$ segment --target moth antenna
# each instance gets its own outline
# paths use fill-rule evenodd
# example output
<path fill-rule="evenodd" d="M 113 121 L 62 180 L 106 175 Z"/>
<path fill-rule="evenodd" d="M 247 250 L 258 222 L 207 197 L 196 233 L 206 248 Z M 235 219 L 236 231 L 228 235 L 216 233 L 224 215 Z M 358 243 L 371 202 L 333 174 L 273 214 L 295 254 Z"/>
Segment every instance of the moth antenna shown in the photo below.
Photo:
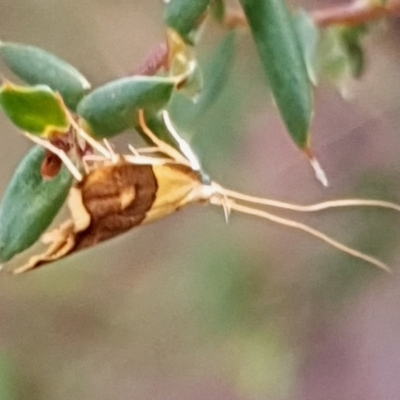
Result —
<path fill-rule="evenodd" d="M 128 144 L 128 147 L 132 154 L 137 157 L 141 157 L 144 154 L 149 154 L 160 153 L 160 149 L 157 147 L 148 147 L 137 149 L 133 146 L 130 144 Z"/>
<path fill-rule="evenodd" d="M 178 151 L 171 146 L 159 139 L 151 130 L 147 125 L 144 116 L 144 112 L 142 109 L 138 111 L 138 118 L 139 126 L 148 137 L 157 147 L 159 151 L 170 157 L 177 162 L 185 165 L 190 166 L 190 164 L 186 158 Z"/>
<path fill-rule="evenodd" d="M 283 218 L 267 212 L 238 204 L 233 200 L 231 200 L 229 205 L 230 209 L 246 214 L 266 219 L 281 225 L 293 228 L 303 231 L 327 243 L 333 247 L 356 258 L 363 260 L 375 266 L 388 272 L 392 272 L 390 268 L 386 264 L 375 258 L 343 244 L 335 240 L 329 236 L 305 224 L 289 219 Z M 210 203 L 215 205 L 222 206 L 220 197 L 215 196 L 210 198 Z"/>
<path fill-rule="evenodd" d="M 193 152 L 189 145 L 179 134 L 175 128 L 167 111 L 163 109 L 162 114 L 164 122 L 168 130 L 171 135 L 177 142 L 182 153 L 186 158 L 189 162 L 192 169 L 198 172 L 201 168 L 200 164 L 196 156 Z"/>
<path fill-rule="evenodd" d="M 210 197 L 217 196 L 220 200 L 220 204 L 223 209 L 226 223 L 228 223 L 231 212 L 231 208 L 230 206 L 232 201 L 228 196 L 225 189 L 220 185 L 215 182 L 211 182 L 211 186 L 214 188 L 214 192 L 212 196 Z"/>
<path fill-rule="evenodd" d="M 112 162 L 115 163 L 120 159 L 119 155 L 115 152 L 112 146 L 108 140 L 107 139 L 103 139 L 103 142 L 105 147 L 108 151 L 110 155 L 111 159 Z"/>
<path fill-rule="evenodd" d="M 142 148 L 138 150 L 139 155 L 140 153 L 144 154 L 149 153 L 155 153 L 160 152 L 160 149 L 157 147 L 145 147 L 147 148 Z"/>
<path fill-rule="evenodd" d="M 135 156 L 140 156 L 140 154 L 138 150 L 132 145 L 130 144 L 128 144 L 128 148 L 132 153 Z"/>
<path fill-rule="evenodd" d="M 137 155 L 139 156 L 127 154 L 129 155 L 122 155 L 123 159 L 132 164 L 143 165 L 159 165 L 172 164 L 177 163 L 177 162 L 168 158 L 160 158 L 150 157 L 141 155 Z"/>
<path fill-rule="evenodd" d="M 50 142 L 34 135 L 29 134 L 28 132 L 24 132 L 25 136 L 35 143 L 41 146 L 55 154 L 62 160 L 65 166 L 72 175 L 77 181 L 82 181 L 83 178 L 77 167 L 72 162 L 64 151 L 60 149 L 55 146 Z"/>
<path fill-rule="evenodd" d="M 110 161 L 108 159 L 101 155 L 97 154 L 86 154 L 81 157 L 82 163 L 85 169 L 85 172 L 88 173 L 95 168 L 99 167 L 97 166 L 90 165 L 87 163 L 96 163 L 102 165 L 104 165 L 106 161 Z"/>
<path fill-rule="evenodd" d="M 108 159 L 105 159 L 104 156 L 97 154 L 86 154 L 82 156 L 82 160 L 84 161 L 88 161 L 101 162 L 108 161 Z"/>
<path fill-rule="evenodd" d="M 363 199 L 348 199 L 334 200 L 308 205 L 299 205 L 270 199 L 251 196 L 223 188 L 227 196 L 232 198 L 250 203 L 258 204 L 277 208 L 300 212 L 316 212 L 328 209 L 350 207 L 374 207 L 394 210 L 400 212 L 400 205 L 387 201 Z"/>
<path fill-rule="evenodd" d="M 96 150 L 106 158 L 110 160 L 112 160 L 112 154 L 110 154 L 106 148 L 102 146 L 99 142 L 94 139 L 82 129 L 79 125 L 69 113 L 67 115 L 70 123 L 73 127 L 78 135 L 88 143 L 90 144 L 92 148 Z"/>

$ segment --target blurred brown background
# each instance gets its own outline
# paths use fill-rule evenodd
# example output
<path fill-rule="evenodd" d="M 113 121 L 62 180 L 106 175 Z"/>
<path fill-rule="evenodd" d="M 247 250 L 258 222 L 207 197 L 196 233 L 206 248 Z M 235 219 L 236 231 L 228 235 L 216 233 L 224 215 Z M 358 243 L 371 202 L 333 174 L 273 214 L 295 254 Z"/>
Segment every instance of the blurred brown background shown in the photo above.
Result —
<path fill-rule="evenodd" d="M 400 287 L 399 216 L 383 210 L 351 210 L 331 211 L 303 219 L 347 243 L 384 259 L 395 269 L 392 276 L 339 253 L 305 234 L 236 214 L 226 225 L 221 210 L 198 206 L 24 276 L 0 275 L 0 399 L 60 400 L 64 399 L 223 400 L 307 400 L 400 399 Z M 330 179 L 331 186 L 325 190 L 315 180 L 307 162 L 291 142 L 270 99 L 249 33 L 240 32 L 234 69 L 218 102 L 185 130 L 211 176 L 225 186 L 249 193 L 292 202 L 307 203 L 342 197 L 367 197 L 400 201 L 400 64 L 399 31 L 394 24 L 367 37 L 368 68 L 363 80 L 350 83 L 351 102 L 345 102 L 334 89 L 323 85 L 316 93 L 316 113 L 313 131 L 313 146 Z M 138 0 L 0 0 L 0 39 L 39 45 L 67 60 L 83 72 L 95 86 L 133 71 L 152 46 L 163 39 L 162 2 Z M 3 192 L 15 166 L 31 145 L 0 115 L 1 180 L 0 191 Z M 207 26 L 199 49 L 200 61 L 205 61 L 224 33 L 212 23 Z M 322 1 L 307 6 L 323 6 Z M 9 74 L 1 64 L 2 75 Z"/>

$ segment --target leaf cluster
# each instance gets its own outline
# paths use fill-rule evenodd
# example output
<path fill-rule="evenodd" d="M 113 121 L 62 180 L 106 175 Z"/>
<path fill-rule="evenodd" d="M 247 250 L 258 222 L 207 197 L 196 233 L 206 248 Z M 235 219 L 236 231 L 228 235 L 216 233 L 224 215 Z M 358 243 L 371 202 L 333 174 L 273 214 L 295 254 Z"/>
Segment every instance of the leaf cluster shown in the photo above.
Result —
<path fill-rule="evenodd" d="M 114 80 L 92 90 L 89 82 L 75 67 L 45 50 L 27 45 L 4 42 L 0 43 L 0 56 L 11 71 L 23 81 L 24 85 L 5 81 L 0 88 L 0 104 L 5 114 L 22 132 L 48 142 L 66 152 L 73 151 L 68 146 L 68 138 L 73 132 L 73 124 L 77 121 L 80 127 L 96 140 L 114 137 L 133 127 L 142 134 L 138 121 L 138 112 L 143 109 L 148 124 L 158 138 L 179 149 L 176 139 L 171 136 L 159 114 L 170 106 L 173 95 L 177 94 L 188 97 L 193 103 L 190 113 L 199 114 L 213 103 L 221 90 L 232 65 L 235 46 L 235 29 L 226 22 L 229 18 L 229 11 L 223 0 L 171 0 L 166 4 L 164 20 L 166 27 L 167 45 L 164 53 L 158 56 L 156 68 L 143 68 L 148 74 L 129 76 Z M 311 15 L 303 11 L 294 14 L 283 0 L 239 0 L 266 75 L 271 93 L 292 140 L 305 154 L 310 154 L 310 135 L 313 112 L 313 89 L 323 74 L 338 83 L 349 74 L 359 78 L 363 71 L 364 59 L 361 41 L 366 31 L 365 26 L 337 26 L 322 30 L 316 25 Z M 47 228 L 62 206 L 73 180 L 64 167 L 50 177 L 43 173 L 43 164 L 49 155 L 37 146 L 22 160 L 10 182 L 0 206 L 0 261 L 7 261 L 33 244 Z M 203 82 L 202 71 L 195 56 L 205 20 L 211 18 L 226 31 L 226 37 L 216 48 L 210 63 L 214 78 L 208 82 Z"/>

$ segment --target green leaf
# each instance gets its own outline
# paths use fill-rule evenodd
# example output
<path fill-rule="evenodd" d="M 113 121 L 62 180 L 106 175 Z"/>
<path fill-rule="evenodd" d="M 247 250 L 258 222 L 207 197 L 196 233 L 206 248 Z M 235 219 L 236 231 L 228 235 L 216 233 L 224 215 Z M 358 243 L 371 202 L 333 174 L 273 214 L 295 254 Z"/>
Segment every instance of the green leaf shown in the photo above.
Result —
<path fill-rule="evenodd" d="M 179 86 L 179 92 L 187 97 L 194 102 L 198 100 L 201 94 L 203 87 L 203 75 L 202 71 L 197 62 L 196 61 L 196 65 L 193 71 L 187 79 L 182 86 Z"/>
<path fill-rule="evenodd" d="M 186 126 L 192 124 L 195 118 L 201 118 L 202 114 L 208 110 L 218 99 L 229 78 L 233 64 L 235 52 L 236 33 L 233 29 L 225 36 L 206 62 L 202 69 L 203 73 L 203 87 L 197 102 L 194 104 L 189 102 L 179 94 L 181 92 L 174 93 L 169 108 L 172 115 L 182 124 Z"/>
<path fill-rule="evenodd" d="M 344 48 L 348 58 L 349 66 L 351 73 L 354 78 L 360 78 L 365 70 L 365 57 L 362 45 L 362 40 L 366 33 L 367 33 L 367 29 L 366 25 L 360 25 L 353 27 L 341 27 L 339 31 L 339 35 L 341 36 L 342 45 Z"/>
<path fill-rule="evenodd" d="M 348 72 L 348 64 L 347 55 L 341 43 L 336 28 L 332 27 L 324 30 L 321 39 L 318 55 L 318 72 L 320 76 L 334 83 L 338 83 Z"/>
<path fill-rule="evenodd" d="M 167 43 L 169 55 L 169 75 L 178 80 L 177 87 L 180 92 L 195 102 L 202 90 L 203 82 L 202 72 L 198 65 L 193 47 L 187 44 L 177 32 L 171 29 L 167 29 Z"/>
<path fill-rule="evenodd" d="M 4 112 L 11 121 L 19 128 L 30 133 L 44 137 L 50 136 L 54 133 L 69 131 L 69 122 L 62 102 L 58 94 L 52 91 L 48 86 L 40 85 L 32 87 L 27 87 L 17 86 L 7 82 L 0 87 L 0 104 Z"/>
<path fill-rule="evenodd" d="M 164 19 L 166 24 L 180 34 L 187 43 L 193 44 L 194 38 L 194 32 L 201 22 L 206 12 L 210 2 L 210 0 L 170 0 L 165 9 Z"/>
<path fill-rule="evenodd" d="M 363 74 L 365 67 L 365 58 L 362 44 L 362 40 L 367 31 L 366 25 L 361 25 L 356 27 L 340 26 L 335 26 L 324 30 L 321 40 L 318 56 L 318 66 L 320 75 L 321 75 L 336 85 L 340 87 L 347 81 L 349 77 L 358 78 Z"/>
<path fill-rule="evenodd" d="M 309 132 L 312 114 L 312 96 L 310 84 L 300 44 L 294 26 L 293 21 L 284 0 L 240 0 L 244 10 L 252 32 L 260 57 L 268 78 L 274 98 L 290 135 L 300 148 L 305 148 L 308 144 Z"/>
<path fill-rule="evenodd" d="M 44 149 L 40 147 L 35 147 L 27 154 L 17 168 L 10 182 L 0 205 L 0 262 L 5 262 L 29 247 L 38 240 L 41 235 L 48 227 L 62 206 L 66 199 L 72 180 L 70 173 L 63 167 L 58 175 L 50 181 L 43 180 L 40 169 L 45 153 Z"/>
<path fill-rule="evenodd" d="M 203 67 L 204 83 L 203 90 L 196 106 L 196 114 L 199 115 L 211 106 L 217 99 L 227 81 L 232 68 L 235 54 L 236 33 L 233 29 L 224 37 L 211 56 L 211 57 L 207 64 Z"/>
<path fill-rule="evenodd" d="M 296 15 L 294 20 L 299 37 L 305 63 L 310 81 L 315 85 L 317 85 L 317 54 L 319 39 L 319 31 L 313 20 L 309 14 L 303 10 L 300 10 Z"/>
<path fill-rule="evenodd" d="M 76 106 L 87 90 L 90 89 L 90 84 L 84 76 L 75 68 L 66 62 L 54 55 L 37 47 L 5 42 L 0 42 L 0 54 L 6 64 L 14 74 L 30 85 L 35 85 L 40 84 L 47 85 L 52 89 L 60 93 L 69 109 L 75 110 Z"/>
<path fill-rule="evenodd" d="M 225 17 L 226 9 L 225 3 L 224 0 L 211 0 L 210 7 L 210 12 L 214 19 L 218 22 L 223 22 Z"/>
<path fill-rule="evenodd" d="M 91 134 L 97 138 L 111 137 L 129 128 L 137 126 L 137 118 L 138 112 L 141 108 L 146 112 L 154 113 L 165 107 L 169 101 L 174 87 L 174 82 L 173 78 L 151 77 L 138 76 L 134 77 L 123 78 L 109 83 L 95 90 L 81 101 L 78 106 L 77 112 L 85 121 Z"/>

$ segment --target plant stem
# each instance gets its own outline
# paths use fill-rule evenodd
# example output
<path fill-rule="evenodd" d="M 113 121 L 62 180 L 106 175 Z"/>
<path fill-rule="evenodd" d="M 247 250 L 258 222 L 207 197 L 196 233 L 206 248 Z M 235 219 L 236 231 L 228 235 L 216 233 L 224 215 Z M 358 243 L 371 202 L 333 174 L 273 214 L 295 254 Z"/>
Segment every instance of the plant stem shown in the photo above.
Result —
<path fill-rule="evenodd" d="M 371 1 L 365 0 L 355 0 L 348 4 L 338 5 L 312 11 L 310 13 L 316 25 L 322 28 L 337 24 L 358 25 L 373 20 L 389 16 L 400 16 L 400 0 L 389 0 L 385 2 L 375 4 Z M 239 28 L 246 24 L 246 20 L 244 14 L 240 11 L 232 10 L 227 12 L 226 18 L 224 22 L 224 25 L 229 28 Z"/>
<path fill-rule="evenodd" d="M 395 16 L 400 17 L 400 0 L 390 0 L 378 2 L 374 2 L 370 0 L 355 0 L 347 4 L 332 6 L 317 10 L 311 11 L 310 13 L 316 25 L 322 28 L 328 27 L 332 25 L 343 24 L 354 26 L 367 22 L 389 16 Z M 153 75 L 159 71 L 162 67 L 167 68 L 168 60 L 168 47 L 165 41 L 157 44 L 140 64 L 132 75 Z M 244 28 L 247 24 L 246 18 L 241 10 L 227 10 L 223 24 L 226 28 L 231 29 Z"/>
<path fill-rule="evenodd" d="M 387 2 L 384 4 L 378 4 L 374 5 L 367 1 L 355 1 L 349 4 L 335 6 L 313 11 L 311 14 L 316 24 L 320 27 L 325 27 L 337 24 L 358 25 L 370 21 L 392 15 L 395 16 L 400 16 L 400 0 L 392 0 Z"/>

